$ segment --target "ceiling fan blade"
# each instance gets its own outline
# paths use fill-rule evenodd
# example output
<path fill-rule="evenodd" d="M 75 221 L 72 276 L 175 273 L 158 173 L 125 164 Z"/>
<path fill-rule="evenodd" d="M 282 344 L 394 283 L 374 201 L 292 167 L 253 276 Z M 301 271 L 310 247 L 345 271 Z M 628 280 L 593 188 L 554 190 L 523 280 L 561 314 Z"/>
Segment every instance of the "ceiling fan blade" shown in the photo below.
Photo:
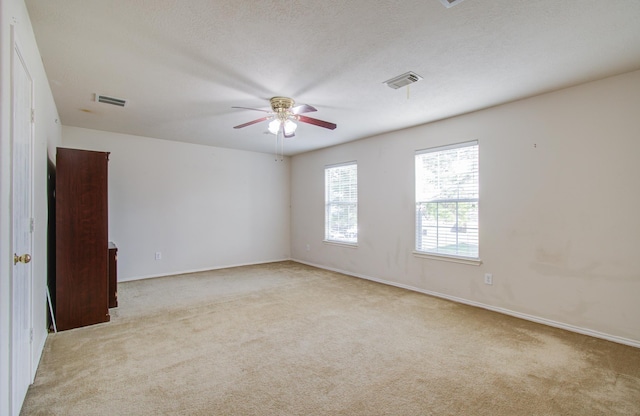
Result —
<path fill-rule="evenodd" d="M 301 115 L 297 117 L 299 121 L 311 124 L 329 129 L 334 130 L 337 126 L 336 124 L 317 119 Z"/>
<path fill-rule="evenodd" d="M 243 107 L 233 106 L 230 108 L 243 109 L 258 111 L 269 113 L 271 113 L 271 111 L 269 110 L 259 109 L 255 108 Z"/>
<path fill-rule="evenodd" d="M 309 105 L 303 104 L 298 106 L 294 107 L 290 110 L 292 114 L 300 114 L 317 111 L 318 110 L 314 107 Z"/>
<path fill-rule="evenodd" d="M 234 129 L 237 129 L 252 125 L 260 122 L 268 120 L 271 117 L 265 117 L 258 119 L 239 125 L 234 127 Z"/>

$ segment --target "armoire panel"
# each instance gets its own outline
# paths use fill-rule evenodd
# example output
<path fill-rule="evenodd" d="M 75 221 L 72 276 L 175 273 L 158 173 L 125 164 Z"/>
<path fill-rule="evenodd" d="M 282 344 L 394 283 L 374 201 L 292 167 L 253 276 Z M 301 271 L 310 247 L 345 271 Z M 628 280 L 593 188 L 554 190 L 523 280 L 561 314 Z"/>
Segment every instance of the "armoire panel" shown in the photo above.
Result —
<path fill-rule="evenodd" d="M 108 161 L 109 153 L 74 149 L 58 148 L 56 162 L 56 306 L 55 316 L 58 329 L 63 330 L 109 321 L 108 240 Z"/>

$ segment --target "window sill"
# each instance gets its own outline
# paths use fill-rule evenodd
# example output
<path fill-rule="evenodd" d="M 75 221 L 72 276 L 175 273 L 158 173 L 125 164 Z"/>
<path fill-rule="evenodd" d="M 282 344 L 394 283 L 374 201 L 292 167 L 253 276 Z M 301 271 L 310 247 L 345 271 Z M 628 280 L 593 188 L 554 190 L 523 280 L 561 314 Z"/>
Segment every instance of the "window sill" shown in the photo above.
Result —
<path fill-rule="evenodd" d="M 435 260 L 457 263 L 462 264 L 473 265 L 478 266 L 482 264 L 482 260 L 478 258 L 477 259 L 457 256 L 440 254 L 420 252 L 414 251 L 413 254 L 417 257 Z"/>
<path fill-rule="evenodd" d="M 352 248 L 357 248 L 359 244 L 355 243 L 343 242 L 339 241 L 329 240 L 323 240 L 323 243 L 328 245 L 332 245 L 345 247 Z"/>

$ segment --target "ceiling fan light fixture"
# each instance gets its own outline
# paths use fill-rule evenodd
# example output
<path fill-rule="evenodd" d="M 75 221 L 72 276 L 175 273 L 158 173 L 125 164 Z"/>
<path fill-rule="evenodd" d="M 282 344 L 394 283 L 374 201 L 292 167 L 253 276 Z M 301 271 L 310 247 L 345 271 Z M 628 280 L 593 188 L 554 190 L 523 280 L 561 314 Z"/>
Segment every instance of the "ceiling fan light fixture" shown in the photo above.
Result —
<path fill-rule="evenodd" d="M 269 132 L 275 135 L 276 134 L 279 132 L 280 128 L 280 124 L 281 124 L 280 120 L 276 118 L 269 123 L 268 128 Z"/>
<path fill-rule="evenodd" d="M 291 120 L 286 120 L 284 123 L 284 131 L 287 136 L 291 135 L 295 132 L 297 128 L 297 124 L 295 123 Z"/>

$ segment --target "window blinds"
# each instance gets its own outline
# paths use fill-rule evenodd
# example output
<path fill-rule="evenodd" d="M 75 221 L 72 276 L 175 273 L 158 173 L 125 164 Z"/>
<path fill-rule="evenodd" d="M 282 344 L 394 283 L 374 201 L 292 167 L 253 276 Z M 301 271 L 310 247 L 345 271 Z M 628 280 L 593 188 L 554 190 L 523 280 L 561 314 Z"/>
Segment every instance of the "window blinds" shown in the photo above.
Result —
<path fill-rule="evenodd" d="M 357 243 L 357 167 L 355 161 L 344 164 L 325 167 L 325 239 L 328 241 L 335 241 L 349 243 Z"/>
<path fill-rule="evenodd" d="M 478 220 L 479 190 L 479 176 L 478 145 L 477 140 L 450 146 L 435 148 L 416 152 L 415 161 L 416 225 L 416 250 L 421 252 L 477 258 L 478 254 L 479 225 Z"/>

